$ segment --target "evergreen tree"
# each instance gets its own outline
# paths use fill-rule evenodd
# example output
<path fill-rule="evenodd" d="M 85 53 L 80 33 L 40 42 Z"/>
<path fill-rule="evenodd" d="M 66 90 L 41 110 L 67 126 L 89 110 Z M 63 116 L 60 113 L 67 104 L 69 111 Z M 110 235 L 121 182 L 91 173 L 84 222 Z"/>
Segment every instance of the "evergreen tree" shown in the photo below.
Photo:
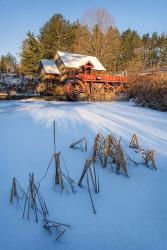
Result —
<path fill-rule="evenodd" d="M 79 20 L 76 24 L 75 31 L 74 50 L 75 53 L 79 53 L 84 54 L 91 55 L 91 50 L 90 46 L 91 40 L 91 35 L 87 25 L 83 25 L 79 23 Z"/>
<path fill-rule="evenodd" d="M 167 35 L 163 34 L 162 34 L 159 39 L 160 55 L 160 62 L 161 66 L 166 65 L 167 65 Z"/>
<path fill-rule="evenodd" d="M 3 73 L 7 73 L 6 60 L 4 55 L 2 55 L 0 59 L 0 72 Z"/>
<path fill-rule="evenodd" d="M 150 51 L 150 55 L 149 59 L 151 67 L 156 67 L 154 66 L 158 65 L 159 61 L 159 38 L 157 32 L 154 32 L 152 35 L 151 39 L 150 40 L 151 44 Z"/>
<path fill-rule="evenodd" d="M 127 70 L 131 63 L 133 64 L 136 60 L 137 63 L 141 58 L 140 59 L 141 51 L 141 41 L 140 37 L 136 31 L 131 31 L 133 30 L 129 29 L 125 31 L 124 31 L 121 36 L 121 46 L 119 62 L 119 67 L 123 70 Z"/>
<path fill-rule="evenodd" d="M 20 55 L 21 55 L 21 62 L 20 69 L 21 73 L 22 73 L 29 76 L 34 76 L 38 71 L 39 63 L 41 56 L 40 46 L 38 41 L 35 37 L 33 33 L 29 32 L 27 33 L 27 37 L 23 42 L 22 47 Z"/>
<path fill-rule="evenodd" d="M 17 66 L 16 59 L 14 56 L 9 53 L 5 54 L 7 55 L 2 55 L 0 58 L 0 72 L 3 73 L 7 73 L 5 74 L 11 73 L 15 73 L 16 71 Z"/>
<path fill-rule="evenodd" d="M 119 67 L 118 62 L 120 51 L 120 45 L 121 43 L 120 34 L 118 30 L 116 28 L 110 27 L 107 32 L 105 36 L 105 40 L 103 46 L 103 58 L 102 60 L 107 70 L 114 73 L 120 70 Z"/>
<path fill-rule="evenodd" d="M 145 34 L 142 36 L 143 55 L 143 59 L 144 67 L 149 67 L 150 65 L 150 57 L 151 45 L 151 41 L 149 33 Z"/>
<path fill-rule="evenodd" d="M 49 21 L 44 24 L 44 25 L 40 30 L 40 34 L 39 39 L 42 53 L 42 57 L 50 59 L 53 59 L 57 50 L 68 51 L 72 50 L 73 48 L 73 42 L 74 36 L 73 38 L 74 30 L 74 25 L 71 25 L 70 22 L 65 20 L 61 14 L 54 14 Z"/>

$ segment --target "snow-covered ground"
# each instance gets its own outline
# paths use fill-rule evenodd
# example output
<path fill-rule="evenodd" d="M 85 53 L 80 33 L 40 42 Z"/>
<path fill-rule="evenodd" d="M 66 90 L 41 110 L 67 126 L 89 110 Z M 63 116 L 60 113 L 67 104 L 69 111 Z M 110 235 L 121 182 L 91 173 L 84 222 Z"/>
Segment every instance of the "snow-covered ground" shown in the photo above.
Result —
<path fill-rule="evenodd" d="M 139 107 L 135 107 L 133 103 L 82 103 L 44 102 L 0 102 L 0 250 L 31 250 L 53 249 L 72 250 L 145 250 L 167 250 L 167 113 L 160 112 Z M 36 224 L 32 214 L 30 220 L 22 219 L 23 201 L 19 201 L 18 205 L 9 203 L 10 188 L 12 179 L 14 175 L 26 190 L 28 182 L 28 173 L 34 172 L 36 181 L 39 181 L 43 175 L 53 152 L 52 129 L 52 121 L 56 119 L 56 137 L 57 149 L 63 153 L 71 177 L 77 182 L 81 174 L 84 162 L 89 156 L 95 134 L 100 131 L 107 133 L 110 129 L 116 136 L 121 136 L 124 149 L 131 153 L 131 157 L 137 157 L 133 151 L 129 151 L 128 146 L 131 135 L 136 131 L 140 144 L 147 148 L 152 148 L 156 150 L 156 162 L 158 170 L 154 171 L 142 166 L 136 167 L 131 165 L 128 170 L 129 178 L 116 175 L 108 169 L 99 169 L 101 193 L 96 195 L 92 193 L 97 213 L 93 214 L 86 186 L 82 188 L 76 187 L 77 193 L 67 192 L 60 193 L 59 187 L 53 188 L 53 178 L 54 166 L 49 170 L 48 174 L 41 184 L 41 190 L 47 203 L 49 211 L 49 218 L 63 223 L 70 224 L 71 228 L 67 230 L 63 238 L 59 243 L 54 241 L 55 235 L 50 235 L 42 228 L 42 219 Z M 69 144 L 84 136 L 88 139 L 88 151 L 84 153 L 78 150 L 69 149 Z"/>

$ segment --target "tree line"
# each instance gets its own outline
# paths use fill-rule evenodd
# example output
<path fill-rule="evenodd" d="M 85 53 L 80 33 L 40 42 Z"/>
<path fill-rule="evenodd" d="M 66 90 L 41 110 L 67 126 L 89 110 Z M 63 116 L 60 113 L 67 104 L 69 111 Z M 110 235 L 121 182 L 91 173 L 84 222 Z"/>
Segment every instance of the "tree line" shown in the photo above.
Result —
<path fill-rule="evenodd" d="M 95 56 L 98 58 L 110 73 L 125 72 L 137 72 L 140 70 L 158 68 L 167 65 L 167 34 L 159 34 L 155 32 L 151 35 L 148 33 L 141 36 L 135 31 L 129 28 L 121 33 L 114 24 L 112 16 L 106 11 L 102 9 L 98 9 L 96 10 L 86 12 L 82 20 L 78 20 L 75 22 L 71 22 L 67 20 L 60 14 L 55 14 L 40 28 L 38 36 L 35 36 L 33 32 L 27 32 L 26 37 L 21 46 L 20 57 L 21 58 L 19 70 L 22 74 L 34 76 L 38 73 L 38 67 L 40 59 L 44 58 L 49 59 L 53 59 L 57 50 L 69 52 L 78 53 Z"/>
<path fill-rule="evenodd" d="M 8 53 L 5 55 L 0 56 L 0 72 L 6 74 L 17 73 L 18 71 L 18 66 L 16 60 L 16 58 L 10 53 Z"/>

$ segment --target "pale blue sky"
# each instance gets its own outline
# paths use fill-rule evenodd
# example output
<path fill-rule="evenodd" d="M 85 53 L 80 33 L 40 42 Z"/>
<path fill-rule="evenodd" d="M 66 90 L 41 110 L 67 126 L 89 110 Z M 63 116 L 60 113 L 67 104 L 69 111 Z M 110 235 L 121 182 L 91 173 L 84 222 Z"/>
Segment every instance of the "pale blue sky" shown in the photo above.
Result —
<path fill-rule="evenodd" d="M 9 51 L 16 56 L 19 51 L 22 41 L 25 37 L 25 35 L 28 30 L 32 31 L 38 36 L 39 28 L 55 13 L 60 13 L 72 22 L 81 17 L 84 12 L 89 9 L 103 7 L 114 17 L 116 26 L 118 27 L 120 31 L 130 28 L 137 30 L 141 34 L 156 31 L 160 33 L 164 32 L 167 33 L 167 0 L 0 0 L 0 55 L 8 52 Z"/>

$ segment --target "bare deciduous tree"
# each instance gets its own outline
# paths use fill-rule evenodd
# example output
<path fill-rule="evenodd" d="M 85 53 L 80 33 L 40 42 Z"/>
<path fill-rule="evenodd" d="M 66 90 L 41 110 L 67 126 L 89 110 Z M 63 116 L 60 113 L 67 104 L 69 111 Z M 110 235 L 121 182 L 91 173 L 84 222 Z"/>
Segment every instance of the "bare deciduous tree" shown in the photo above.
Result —
<path fill-rule="evenodd" d="M 81 18 L 81 23 L 82 23 L 88 26 L 91 31 L 94 27 L 94 26 L 98 25 L 99 29 L 100 27 L 101 32 L 106 33 L 110 27 L 114 27 L 114 19 L 111 14 L 104 9 L 100 8 L 99 8 L 94 10 L 94 9 L 86 11 L 83 15 L 82 20 Z"/>
<path fill-rule="evenodd" d="M 114 26 L 113 18 L 106 10 L 102 9 L 98 9 L 96 10 L 91 10 L 86 12 L 78 25 L 78 27 L 76 30 L 76 41 L 75 52 L 80 53 L 92 55 L 97 57 L 104 65 L 106 67 L 111 71 L 115 71 L 116 67 L 116 60 L 119 52 L 120 40 L 119 32 L 117 30 Z"/>

